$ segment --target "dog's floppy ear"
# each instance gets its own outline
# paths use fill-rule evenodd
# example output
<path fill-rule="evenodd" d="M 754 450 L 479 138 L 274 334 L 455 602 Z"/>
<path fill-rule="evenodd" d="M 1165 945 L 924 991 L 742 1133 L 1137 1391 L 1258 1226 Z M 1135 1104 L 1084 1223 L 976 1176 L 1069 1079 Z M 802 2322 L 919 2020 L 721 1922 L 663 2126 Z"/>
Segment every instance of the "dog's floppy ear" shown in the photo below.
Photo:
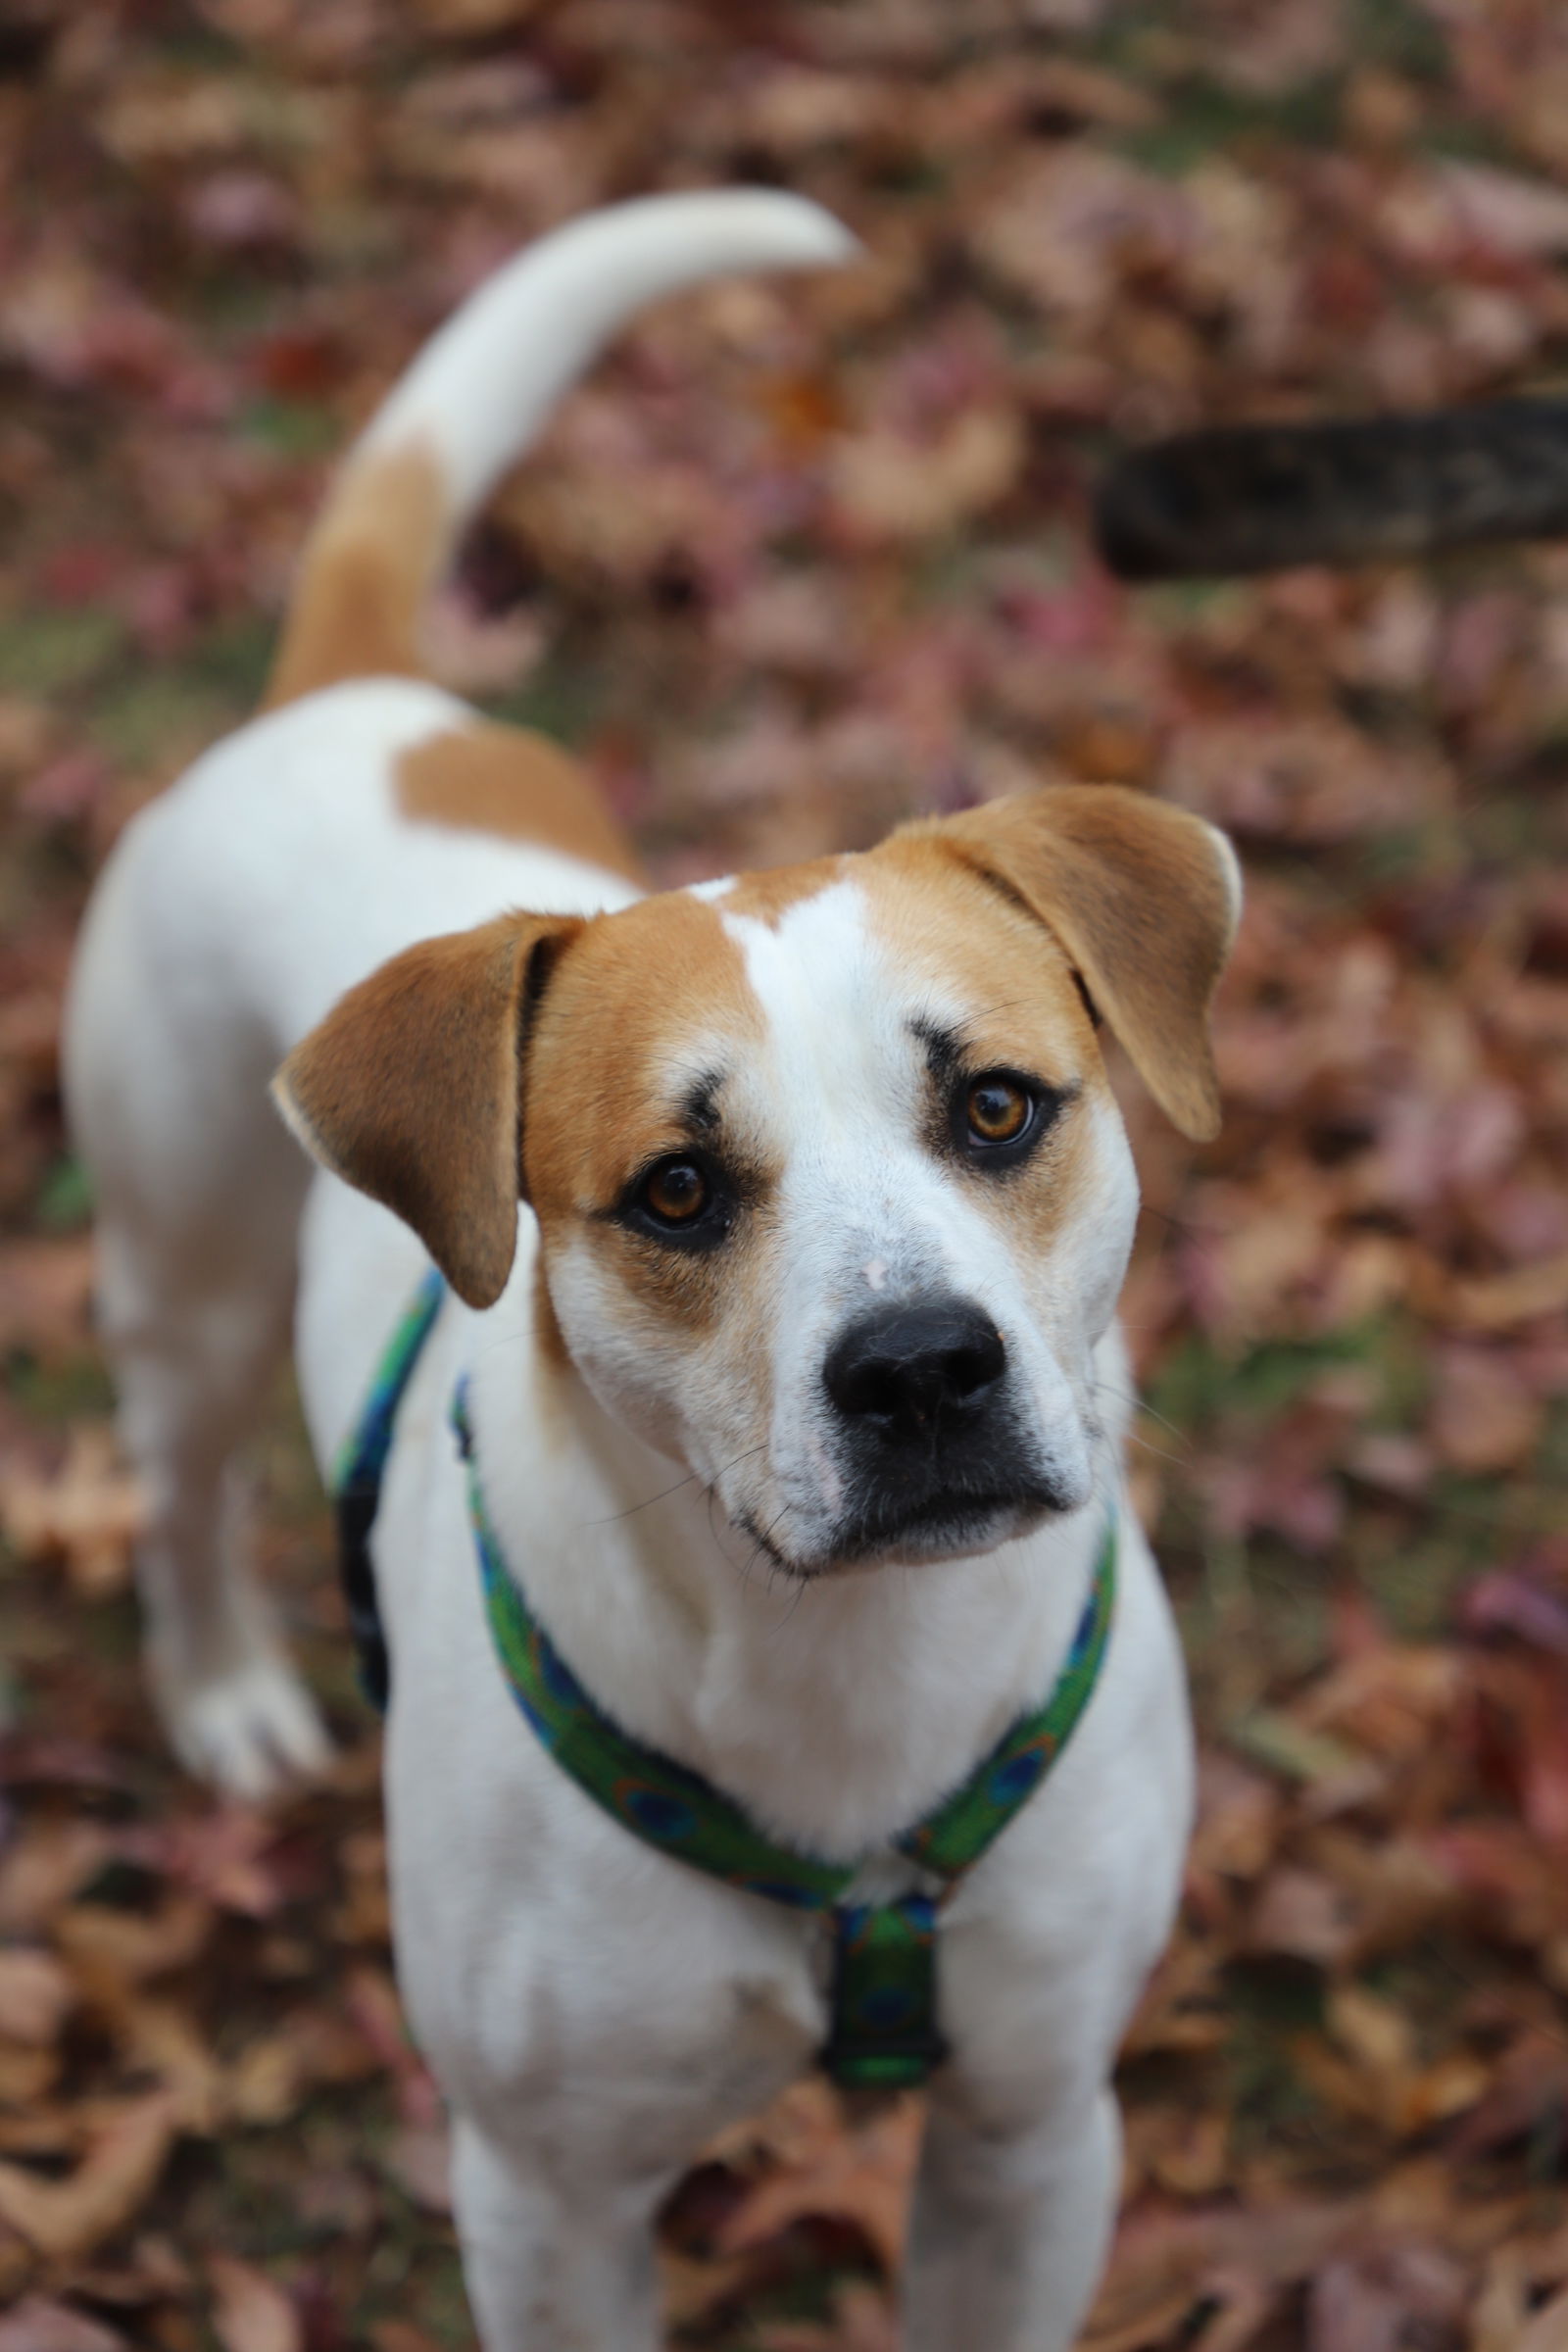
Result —
<path fill-rule="evenodd" d="M 1043 787 L 941 820 L 933 827 L 950 849 L 1052 930 L 1160 1107 L 1186 1136 L 1204 1141 L 1219 1129 L 1220 1103 L 1208 1034 L 1210 1003 L 1233 940 L 1241 900 L 1240 870 L 1228 840 L 1204 820 L 1136 791 L 1109 785 Z"/>
<path fill-rule="evenodd" d="M 513 1264 L 521 1183 L 521 1072 L 526 1029 L 556 955 L 583 923 L 579 917 L 510 914 L 466 932 L 429 939 L 394 957 L 350 991 L 290 1054 L 273 1081 L 273 1095 L 290 1128 L 320 1163 L 389 1207 L 414 1229 L 459 1295 L 472 1306 L 487 1307 L 500 1296 Z"/>

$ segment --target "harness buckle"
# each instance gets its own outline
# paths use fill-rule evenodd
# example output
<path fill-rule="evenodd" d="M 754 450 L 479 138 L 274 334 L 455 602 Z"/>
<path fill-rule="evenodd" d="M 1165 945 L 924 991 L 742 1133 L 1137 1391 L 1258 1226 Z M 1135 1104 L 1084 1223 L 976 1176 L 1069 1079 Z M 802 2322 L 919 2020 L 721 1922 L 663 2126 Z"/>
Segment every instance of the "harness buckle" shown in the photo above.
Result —
<path fill-rule="evenodd" d="M 842 2087 L 883 2090 L 921 2086 L 950 2052 L 938 2023 L 936 1902 L 928 1895 L 910 1894 L 888 1904 L 840 1905 L 833 1913 L 835 1936 L 829 2037 L 819 2055 L 824 2072 Z"/>

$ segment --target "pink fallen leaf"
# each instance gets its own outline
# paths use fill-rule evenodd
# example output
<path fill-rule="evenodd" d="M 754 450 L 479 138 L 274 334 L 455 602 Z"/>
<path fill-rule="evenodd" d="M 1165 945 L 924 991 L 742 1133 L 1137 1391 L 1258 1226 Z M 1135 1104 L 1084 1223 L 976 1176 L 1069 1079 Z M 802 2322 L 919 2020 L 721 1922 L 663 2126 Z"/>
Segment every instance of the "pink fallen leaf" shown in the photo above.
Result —
<path fill-rule="evenodd" d="M 20 1947 L 0 1949 L 0 2036 L 30 2047 L 47 2047 L 54 2042 L 75 1997 L 69 1975 L 50 1952 Z"/>
<path fill-rule="evenodd" d="M 74 1590 L 86 1597 L 97 1597 L 121 1588 L 128 1580 L 132 1545 L 144 1520 L 144 1503 L 137 1481 L 120 1463 L 109 1428 L 86 1424 L 73 1428 L 65 1462 L 54 1476 L 42 1476 L 21 1467 L 0 1474 L 0 1531 L 24 1559 L 60 1559 Z"/>
<path fill-rule="evenodd" d="M 385 2154 L 385 2168 L 390 2177 L 423 2212 L 447 2215 L 452 2211 L 450 2137 L 444 2123 L 407 2124 L 394 2134 Z"/>
<path fill-rule="evenodd" d="M 27 2296 L 0 2319 L 0 2352 L 123 2352 L 125 2339 L 121 2333 L 66 2304 L 36 2296 Z"/>
<path fill-rule="evenodd" d="M 124 2106 L 100 2129 L 81 2164 L 63 2180 L 49 2180 L 13 2162 L 0 2162 L 0 2217 L 45 2256 L 57 2262 L 80 2258 L 130 2222 L 155 2186 L 174 2141 L 178 2101 L 165 2090 Z"/>
<path fill-rule="evenodd" d="M 224 2352 L 304 2352 L 305 2338 L 303 2324 L 297 2306 L 279 2284 L 252 2265 L 228 2254 L 211 2255 L 207 2267 L 214 2293 L 212 2320 L 214 2331 Z"/>

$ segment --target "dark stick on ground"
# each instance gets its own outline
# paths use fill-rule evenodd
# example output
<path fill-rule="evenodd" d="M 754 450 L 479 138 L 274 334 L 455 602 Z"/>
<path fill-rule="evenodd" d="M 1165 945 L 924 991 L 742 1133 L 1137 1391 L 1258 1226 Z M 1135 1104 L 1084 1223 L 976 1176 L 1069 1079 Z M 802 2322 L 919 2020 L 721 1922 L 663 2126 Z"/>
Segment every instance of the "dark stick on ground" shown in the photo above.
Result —
<path fill-rule="evenodd" d="M 1325 423 L 1242 425 L 1184 434 L 1126 454 L 1098 486 L 1094 526 L 1100 554 L 1114 572 L 1130 580 L 1239 575 L 1305 564 L 1349 564 L 1418 557 L 1465 545 L 1568 535 L 1568 401 L 1508 401 L 1471 408 Z"/>

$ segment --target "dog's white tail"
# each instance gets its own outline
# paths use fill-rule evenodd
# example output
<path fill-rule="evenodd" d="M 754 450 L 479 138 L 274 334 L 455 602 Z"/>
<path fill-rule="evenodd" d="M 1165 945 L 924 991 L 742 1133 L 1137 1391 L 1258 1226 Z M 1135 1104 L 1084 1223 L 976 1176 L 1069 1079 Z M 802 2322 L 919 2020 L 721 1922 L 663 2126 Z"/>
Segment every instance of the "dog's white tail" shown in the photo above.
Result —
<path fill-rule="evenodd" d="M 267 699 L 273 706 L 349 677 L 422 673 L 417 635 L 421 611 L 466 525 L 536 436 L 555 404 L 633 313 L 668 294 L 713 276 L 755 269 L 806 269 L 842 263 L 857 250 L 853 238 L 828 213 L 805 199 L 772 190 L 682 193 L 626 203 L 584 217 L 530 247 L 479 287 L 419 354 L 351 451 L 307 549 Z"/>

